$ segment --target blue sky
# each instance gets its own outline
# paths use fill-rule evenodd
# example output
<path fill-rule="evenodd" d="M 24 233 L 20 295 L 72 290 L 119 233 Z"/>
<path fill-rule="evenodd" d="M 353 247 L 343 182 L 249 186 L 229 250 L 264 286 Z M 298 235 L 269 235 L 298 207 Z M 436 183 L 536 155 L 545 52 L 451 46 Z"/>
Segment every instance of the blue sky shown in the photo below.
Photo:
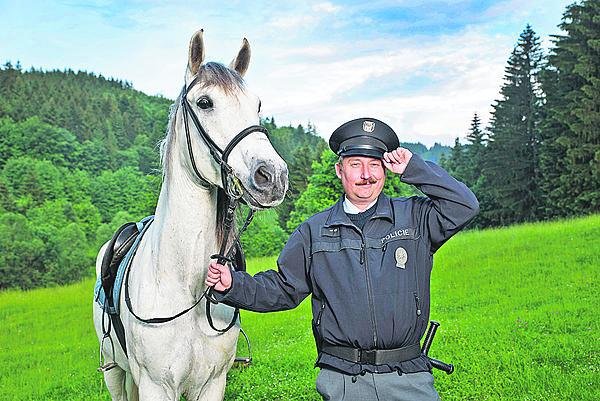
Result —
<path fill-rule="evenodd" d="M 497 99 L 507 58 L 527 23 L 537 32 L 546 48 L 551 45 L 549 35 L 561 33 L 557 27 L 570 0 L 438 1 L 411 0 L 329 1 L 101 1 L 0 1 L 0 62 L 19 60 L 24 68 L 84 70 L 129 81 L 137 90 L 174 99 L 183 84 L 188 42 L 193 32 L 203 27 L 208 60 L 229 63 L 239 48 L 243 37 L 247 37 L 252 47 L 252 60 L 246 78 L 249 88 L 261 97 L 264 116 L 273 116 L 279 125 L 312 123 L 325 139 L 336 126 L 352 118 L 370 116 L 389 122 L 402 141 L 419 141 L 429 146 L 436 142 L 451 145 L 456 137 L 465 137 L 474 111 L 478 112 L 485 123 L 489 120 L 490 105 Z"/>

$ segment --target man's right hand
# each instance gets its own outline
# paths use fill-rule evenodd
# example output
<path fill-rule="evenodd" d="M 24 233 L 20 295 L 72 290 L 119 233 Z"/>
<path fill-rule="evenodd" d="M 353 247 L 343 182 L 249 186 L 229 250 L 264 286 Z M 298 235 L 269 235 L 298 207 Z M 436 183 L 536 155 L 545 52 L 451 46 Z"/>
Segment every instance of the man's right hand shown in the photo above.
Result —
<path fill-rule="evenodd" d="M 215 290 L 220 292 L 225 291 L 230 288 L 232 283 L 232 279 L 231 272 L 228 266 L 222 265 L 216 262 L 212 262 L 209 266 L 208 273 L 205 284 L 210 287 L 214 287 Z"/>

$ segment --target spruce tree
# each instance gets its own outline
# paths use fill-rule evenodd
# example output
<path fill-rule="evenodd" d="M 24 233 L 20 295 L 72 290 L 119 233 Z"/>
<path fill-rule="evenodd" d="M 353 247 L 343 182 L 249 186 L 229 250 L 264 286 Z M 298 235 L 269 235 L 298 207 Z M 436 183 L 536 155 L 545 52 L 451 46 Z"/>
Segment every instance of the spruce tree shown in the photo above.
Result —
<path fill-rule="evenodd" d="M 465 181 L 464 173 L 466 165 L 464 146 L 460 142 L 458 136 L 455 140 L 454 146 L 452 147 L 449 155 L 439 162 L 450 174 L 456 178 L 461 181 Z"/>
<path fill-rule="evenodd" d="M 545 211 L 547 216 L 562 216 L 596 212 L 600 211 L 600 0 L 587 0 L 567 7 L 559 27 L 567 34 L 554 36 L 554 47 L 549 57 L 549 67 L 544 76 L 544 89 L 547 94 L 546 113 L 543 126 L 544 132 L 541 160 L 542 184 L 546 197 Z"/>
<path fill-rule="evenodd" d="M 481 120 L 476 112 L 474 114 L 469 132 L 466 137 L 467 143 L 464 147 L 465 148 L 463 159 L 464 159 L 462 173 L 464 181 L 469 187 L 473 188 L 476 184 L 481 174 L 484 157 L 484 153 L 486 149 L 486 145 L 485 134 L 481 127 Z"/>
<path fill-rule="evenodd" d="M 493 197 L 496 207 L 483 213 L 489 214 L 484 217 L 494 224 L 502 225 L 516 222 L 536 220 L 540 214 L 539 161 L 540 127 L 542 97 L 539 79 L 543 58 L 539 40 L 531 26 L 527 25 L 510 56 L 505 72 L 504 83 L 501 89 L 501 99 L 497 101 L 493 108 L 489 139 L 483 171 L 485 178 L 485 192 Z"/>
<path fill-rule="evenodd" d="M 486 146 L 487 142 L 485 133 L 481 126 L 481 120 L 478 114 L 474 113 L 471 123 L 470 129 L 466 137 L 467 142 L 464 146 L 465 149 L 463 159 L 464 160 L 463 175 L 464 182 L 475 194 L 480 202 L 481 212 L 479 216 L 470 224 L 473 227 L 485 227 L 491 223 L 484 218 L 486 214 L 496 206 L 490 194 L 486 193 L 485 180 L 482 171 L 486 155 Z"/>

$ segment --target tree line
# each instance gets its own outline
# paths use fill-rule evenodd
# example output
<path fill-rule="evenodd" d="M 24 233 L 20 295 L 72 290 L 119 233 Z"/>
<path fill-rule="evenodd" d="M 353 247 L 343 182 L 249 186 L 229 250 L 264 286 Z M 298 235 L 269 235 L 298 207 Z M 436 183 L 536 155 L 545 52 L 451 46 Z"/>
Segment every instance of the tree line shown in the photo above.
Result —
<path fill-rule="evenodd" d="M 559 26 L 564 33 L 552 36 L 553 46 L 547 55 L 543 54 L 539 38 L 529 24 L 524 29 L 508 59 L 499 98 L 493 105 L 492 117 L 487 128 L 482 127 L 480 116 L 475 112 L 464 145 L 457 138 L 450 154 L 441 161 L 442 165 L 473 189 L 480 201 L 481 212 L 474 224 L 479 227 L 497 226 L 600 212 L 600 0 L 585 0 L 567 7 Z"/>

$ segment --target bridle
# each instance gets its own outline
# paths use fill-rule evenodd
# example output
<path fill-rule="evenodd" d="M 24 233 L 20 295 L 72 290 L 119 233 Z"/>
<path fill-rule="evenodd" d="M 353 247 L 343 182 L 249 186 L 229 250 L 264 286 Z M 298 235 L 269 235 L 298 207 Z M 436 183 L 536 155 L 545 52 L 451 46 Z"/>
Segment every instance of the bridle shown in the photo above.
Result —
<path fill-rule="evenodd" d="M 222 186 L 226 196 L 227 210 L 223 224 L 224 234 L 219 254 L 212 255 L 210 259 L 216 259 L 219 264 L 224 264 L 232 261 L 240 237 L 252 220 L 254 212 L 251 207 L 241 230 L 240 229 L 230 247 L 226 250 L 228 239 L 232 229 L 236 209 L 245 192 L 257 205 L 262 206 L 245 188 L 227 161 L 231 152 L 244 138 L 253 133 L 258 132 L 268 134 L 268 129 L 259 125 L 252 125 L 239 132 L 227 145 L 223 150 L 214 142 L 203 127 L 187 99 L 187 95 L 190 91 L 199 81 L 201 75 L 196 75 L 189 85 L 184 86 L 180 95 L 188 153 L 194 173 L 202 186 L 208 189 L 216 186 L 203 177 L 196 165 L 191 142 L 191 137 L 188 120 L 190 117 L 201 138 L 208 148 L 211 155 L 216 163 L 220 166 Z M 239 316 L 239 308 L 235 308 L 231 322 L 223 329 L 215 328 L 211 314 L 211 303 L 218 303 L 212 296 L 213 287 L 208 287 L 199 298 L 188 308 L 172 316 L 146 319 L 139 316 L 133 311 L 128 290 L 129 273 L 130 269 L 128 265 L 125 281 L 125 299 L 129 310 L 135 318 L 145 323 L 155 324 L 169 322 L 185 314 L 198 305 L 202 299 L 206 298 L 206 314 L 208 322 L 211 328 L 220 333 L 226 332 L 233 327 Z M 147 224 L 139 235 L 143 235 L 150 224 Z M 137 249 L 137 247 L 130 259 L 130 264 Z"/>
<path fill-rule="evenodd" d="M 190 117 L 201 138 L 208 148 L 211 155 L 216 163 L 220 166 L 221 172 L 222 187 L 229 198 L 239 199 L 242 197 L 244 190 L 243 186 L 227 162 L 229 155 L 238 144 L 247 136 L 256 132 L 261 132 L 268 135 L 268 131 L 265 127 L 258 125 L 253 125 L 246 128 L 239 132 L 227 145 L 223 150 L 214 142 L 203 127 L 187 99 L 187 95 L 194 86 L 199 82 L 200 77 L 198 74 L 189 85 L 183 87 L 180 97 L 183 113 L 187 147 L 192 167 L 197 177 L 205 188 L 209 188 L 215 186 L 205 179 L 199 171 L 196 165 L 191 142 L 191 138 L 188 119 Z M 259 205 L 261 205 L 247 190 L 246 194 L 251 197 Z"/>

